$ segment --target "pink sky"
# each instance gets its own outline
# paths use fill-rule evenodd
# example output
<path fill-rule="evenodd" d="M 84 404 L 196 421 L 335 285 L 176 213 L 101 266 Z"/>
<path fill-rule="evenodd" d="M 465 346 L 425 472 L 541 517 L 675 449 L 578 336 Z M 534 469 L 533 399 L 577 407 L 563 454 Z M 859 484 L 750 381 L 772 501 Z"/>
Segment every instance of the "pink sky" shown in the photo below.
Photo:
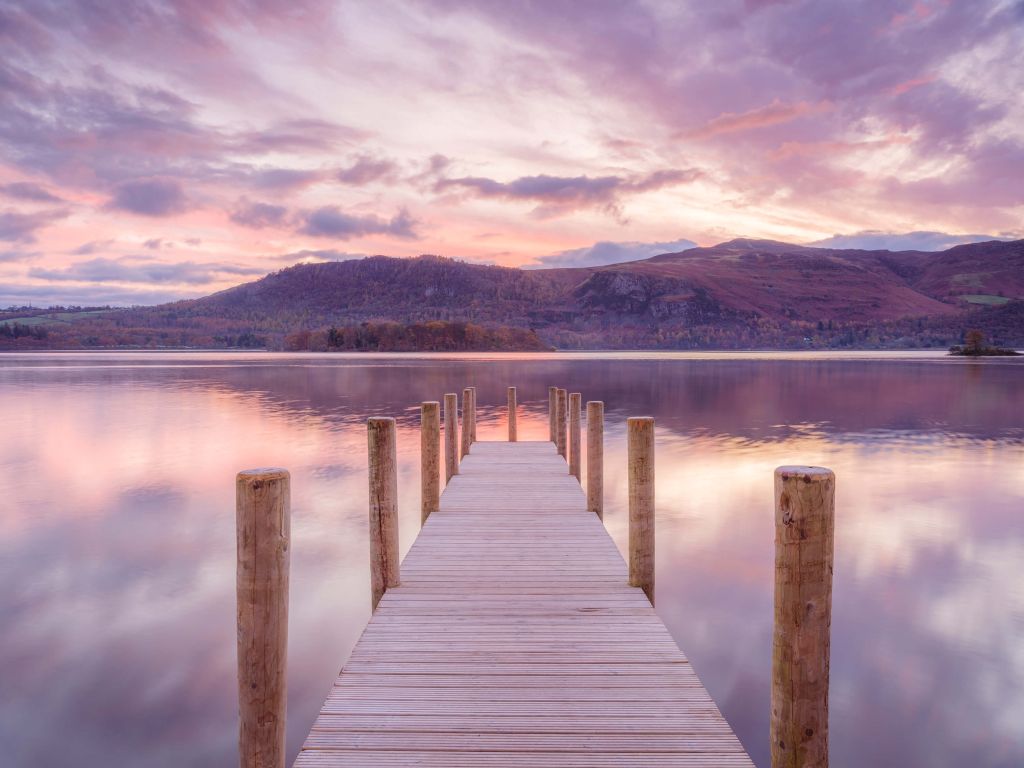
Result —
<path fill-rule="evenodd" d="M 725 0 L 721 3 L 413 0 L 390 3 L 277 2 L 272 0 L 127 0 L 120 2 L 0 1 L 0 303 L 149 303 L 209 293 L 303 260 L 430 253 L 504 265 L 579 264 L 628 259 L 746 236 L 808 243 L 841 235 L 840 246 L 941 248 L 966 239 L 1024 237 L 1024 54 L 1020 45 L 1024 5 L 998 0 L 864 1 Z"/>

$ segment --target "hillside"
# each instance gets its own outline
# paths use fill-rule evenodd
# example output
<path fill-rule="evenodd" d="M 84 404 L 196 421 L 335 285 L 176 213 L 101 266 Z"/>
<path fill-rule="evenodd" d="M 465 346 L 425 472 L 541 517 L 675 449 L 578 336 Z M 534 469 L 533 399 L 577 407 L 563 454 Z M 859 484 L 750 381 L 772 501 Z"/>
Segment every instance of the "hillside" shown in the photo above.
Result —
<path fill-rule="evenodd" d="M 943 346 L 959 342 L 966 328 L 980 327 L 995 344 L 1024 346 L 1024 241 L 975 243 L 939 252 L 842 250 L 800 246 L 778 242 L 740 239 L 710 247 L 660 255 L 646 260 L 598 267 L 526 270 L 472 264 L 436 256 L 403 259 L 377 256 L 359 260 L 293 266 L 257 280 L 204 298 L 153 307 L 111 311 L 44 326 L 48 333 L 0 340 L 5 346 L 250 346 L 326 348 L 329 329 L 336 329 L 332 339 L 364 339 L 357 348 L 394 348 L 388 338 L 415 345 L 430 337 L 430 348 L 538 348 L 546 344 L 564 348 L 829 348 Z M 367 322 L 384 334 L 358 331 Z"/>

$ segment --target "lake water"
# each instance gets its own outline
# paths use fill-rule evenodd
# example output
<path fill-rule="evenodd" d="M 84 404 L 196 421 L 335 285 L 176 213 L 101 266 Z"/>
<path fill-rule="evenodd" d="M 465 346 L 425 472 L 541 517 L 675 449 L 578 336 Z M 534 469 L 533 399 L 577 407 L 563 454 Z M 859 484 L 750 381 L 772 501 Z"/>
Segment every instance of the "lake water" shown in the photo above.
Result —
<path fill-rule="evenodd" d="M 432 355 L 110 354 L 0 355 L 0 752 L 5 766 L 223 766 L 236 764 L 234 474 L 241 468 L 278 464 L 292 470 L 293 503 L 288 754 L 293 759 L 334 677 L 369 618 L 365 417 L 391 414 L 399 419 L 401 542 L 407 551 L 419 528 L 418 403 L 473 384 L 478 388 L 480 439 L 504 439 L 505 386 L 519 387 L 521 439 L 547 439 L 547 387 L 553 383 L 606 402 L 606 525 L 621 549 L 626 544 L 625 418 L 652 414 L 657 420 L 657 604 L 663 619 L 758 765 L 767 766 L 773 567 L 773 467 L 790 463 L 825 464 L 838 474 L 832 654 L 831 737 L 833 767 L 1024 766 L 1024 364 L 1014 360 L 953 361 L 938 354 L 790 355 Z"/>

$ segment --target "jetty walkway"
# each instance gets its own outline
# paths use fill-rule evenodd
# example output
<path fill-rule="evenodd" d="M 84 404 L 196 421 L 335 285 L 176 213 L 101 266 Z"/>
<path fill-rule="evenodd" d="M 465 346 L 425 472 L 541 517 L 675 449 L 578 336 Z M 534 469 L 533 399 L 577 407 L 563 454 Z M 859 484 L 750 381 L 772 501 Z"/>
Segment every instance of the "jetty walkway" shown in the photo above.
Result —
<path fill-rule="evenodd" d="M 549 441 L 517 441 L 515 387 L 508 387 L 508 441 L 476 441 L 476 390 L 463 390 L 461 428 L 456 394 L 444 396 L 443 467 L 440 401 L 421 404 L 421 530 L 403 562 L 399 563 L 397 489 L 396 420 L 378 417 L 368 419 L 369 523 L 372 618 L 339 674 L 296 759 L 294 768 L 470 768 L 606 768 L 610 767 L 753 768 L 753 763 L 654 609 L 654 421 L 647 416 L 626 420 L 629 510 L 628 564 L 603 526 L 603 402 L 586 403 L 586 494 L 582 487 L 581 395 L 549 388 Z M 776 551 L 770 742 L 772 768 L 828 768 L 828 689 L 835 476 L 826 468 L 781 467 L 775 471 Z M 284 768 L 290 527 L 290 475 L 285 469 L 257 469 L 237 475 L 239 756 L 241 768 Z"/>
<path fill-rule="evenodd" d="M 401 566 L 401 585 L 388 589 L 330 693 L 295 764 L 296 768 L 375 766 L 562 766 L 749 766 L 753 765 L 640 588 L 627 586 L 627 566 L 596 515 L 586 509 L 584 493 L 551 442 L 476 442 L 442 495 L 439 510 L 431 514 Z"/>

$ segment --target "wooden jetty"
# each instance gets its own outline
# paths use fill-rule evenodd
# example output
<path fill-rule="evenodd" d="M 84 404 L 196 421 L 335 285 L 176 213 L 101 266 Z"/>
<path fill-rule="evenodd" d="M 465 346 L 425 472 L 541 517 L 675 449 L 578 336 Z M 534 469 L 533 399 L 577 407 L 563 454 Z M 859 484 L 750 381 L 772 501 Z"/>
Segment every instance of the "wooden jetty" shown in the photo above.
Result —
<path fill-rule="evenodd" d="M 374 613 L 327 698 L 294 764 L 295 768 L 357 768 L 508 766 L 567 768 L 616 766 L 753 767 L 751 760 L 654 609 L 654 431 L 652 418 L 629 419 L 630 565 L 625 562 L 602 524 L 603 491 L 590 481 L 585 495 L 579 483 L 579 395 L 571 395 L 570 444 L 566 440 L 567 401 L 564 389 L 551 393 L 551 441 L 520 441 L 512 425 L 508 442 L 475 441 L 476 390 L 465 390 L 461 461 L 455 457 L 455 436 L 446 435 L 446 486 L 438 501 L 424 498 L 422 530 L 400 567 L 396 567 L 395 421 L 381 418 L 369 420 L 371 556 Z M 822 526 L 819 513 L 831 513 L 831 472 L 810 468 L 781 468 L 777 474 L 776 499 L 785 540 L 778 544 L 772 715 L 772 766 L 827 766 L 827 661 L 831 579 L 831 518 Z M 249 510 L 260 506 L 251 471 L 239 476 L 239 629 L 240 751 L 242 768 L 283 766 L 283 662 L 287 639 L 249 621 L 242 598 L 252 601 L 253 562 L 268 545 L 242 541 L 242 531 L 254 531 Z M 424 403 L 422 451 L 425 471 L 440 473 L 439 403 Z M 287 615 L 287 557 L 282 582 L 279 545 L 257 605 L 275 605 L 274 619 Z M 602 477 L 603 404 L 588 403 L 588 472 Z M 268 469 L 266 493 L 275 512 L 267 527 L 287 536 L 287 510 L 281 523 L 281 498 L 287 503 L 287 472 Z M 827 566 L 828 585 L 799 565 L 804 531 L 791 529 L 811 519 L 819 565 Z M 801 611 L 813 613 L 810 635 L 801 635 Z M 451 395 L 445 397 L 445 430 L 452 424 Z M 434 495 L 436 477 L 423 480 L 424 494 Z M 509 407 L 515 409 L 515 390 L 509 390 Z"/>

